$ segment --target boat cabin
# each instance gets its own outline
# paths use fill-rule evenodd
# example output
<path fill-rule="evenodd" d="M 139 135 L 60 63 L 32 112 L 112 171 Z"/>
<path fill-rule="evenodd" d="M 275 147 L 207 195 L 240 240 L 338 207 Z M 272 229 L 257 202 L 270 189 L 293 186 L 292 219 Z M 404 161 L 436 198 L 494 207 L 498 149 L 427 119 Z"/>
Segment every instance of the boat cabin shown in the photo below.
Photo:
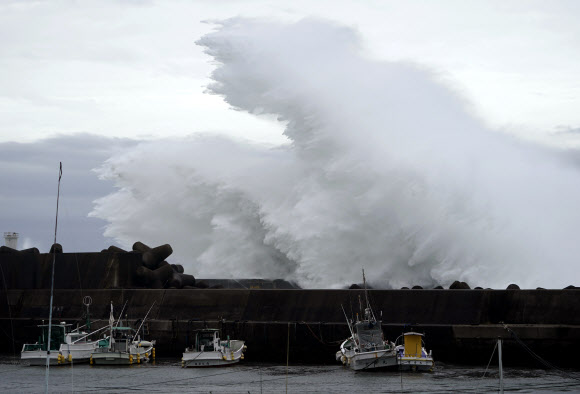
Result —
<path fill-rule="evenodd" d="M 384 343 L 384 339 L 382 330 L 380 322 L 363 321 L 355 323 L 355 332 L 358 339 L 358 344 L 361 352 L 381 350 L 385 349 Z"/>
<path fill-rule="evenodd" d="M 202 329 L 194 331 L 194 345 L 193 350 L 205 352 L 214 351 L 218 350 L 219 346 L 220 346 L 219 329 Z"/>
<path fill-rule="evenodd" d="M 404 346 L 404 357 L 424 357 L 427 356 L 423 354 L 423 350 L 422 341 L 423 334 L 415 332 L 408 332 L 403 334 Z"/>
<path fill-rule="evenodd" d="M 65 343 L 65 339 L 67 335 L 69 329 L 72 324 L 66 324 L 64 321 L 59 324 L 52 324 L 50 338 L 51 336 L 50 345 L 50 350 L 54 350 L 58 351 L 60 348 L 60 344 Z M 45 351 L 47 350 L 48 336 L 48 324 L 37 325 L 41 329 L 41 333 L 38 340 L 35 344 L 25 344 L 22 351 L 29 351 L 40 350 Z"/>

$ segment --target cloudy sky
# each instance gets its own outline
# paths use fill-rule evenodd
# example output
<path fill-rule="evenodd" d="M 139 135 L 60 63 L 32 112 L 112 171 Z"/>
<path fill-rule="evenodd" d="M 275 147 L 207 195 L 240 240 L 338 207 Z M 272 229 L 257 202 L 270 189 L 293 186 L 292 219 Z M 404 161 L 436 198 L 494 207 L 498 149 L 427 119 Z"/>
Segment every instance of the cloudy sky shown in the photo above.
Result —
<path fill-rule="evenodd" d="M 580 140 L 580 24 L 580 4 L 576 1 L 369 1 L 296 1 L 289 3 L 266 1 L 67 1 L 1 1 L 0 5 L 0 159 L 3 169 L 0 173 L 0 230 L 20 232 L 20 248 L 36 246 L 46 252 L 54 235 L 54 213 L 59 160 L 64 166 L 59 239 L 66 251 L 97 251 L 123 239 L 116 233 L 105 237 L 106 213 L 89 215 L 98 199 L 116 191 L 114 178 L 100 179 L 96 170 L 108 159 L 143 142 L 183 138 L 193 134 L 220 135 L 270 146 L 287 143 L 283 124 L 270 114 L 260 116 L 227 102 L 219 92 L 207 93 L 211 74 L 217 67 L 216 59 L 203 51 L 207 49 L 195 42 L 216 29 L 216 21 L 240 17 L 286 23 L 307 19 L 322 20 L 344 27 L 356 35 L 362 58 L 376 62 L 405 62 L 429 73 L 437 82 L 459 95 L 470 114 L 485 127 L 520 139 L 558 148 L 575 148 Z"/>

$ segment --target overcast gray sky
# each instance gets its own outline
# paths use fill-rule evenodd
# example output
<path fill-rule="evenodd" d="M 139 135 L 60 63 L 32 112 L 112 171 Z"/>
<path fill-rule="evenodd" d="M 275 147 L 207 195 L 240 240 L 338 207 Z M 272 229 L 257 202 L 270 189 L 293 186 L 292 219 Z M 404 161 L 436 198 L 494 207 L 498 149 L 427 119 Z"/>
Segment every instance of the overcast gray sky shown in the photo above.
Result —
<path fill-rule="evenodd" d="M 214 28 L 210 21 L 239 16 L 295 21 L 308 17 L 324 18 L 357 30 L 369 59 L 411 61 L 435 72 L 441 80 L 471 102 L 472 111 L 488 126 L 523 138 L 560 146 L 576 146 L 580 133 L 580 28 L 580 3 L 576 1 L 306 1 L 281 2 L 252 0 L 236 1 L 6 1 L 0 2 L 0 178 L 0 230 L 21 232 L 20 248 L 36 246 L 46 251 L 53 237 L 58 162 L 63 160 L 64 170 L 60 238 L 66 251 L 99 250 L 112 242 L 102 236 L 104 221 L 87 217 L 96 199 L 113 191 L 111 182 L 100 181 L 92 170 L 100 165 L 118 148 L 134 145 L 135 141 L 184 136 L 199 132 L 213 132 L 260 142 L 277 143 L 284 141 L 283 126 L 273 120 L 230 109 L 220 96 L 203 93 L 215 64 L 194 42 Z"/>

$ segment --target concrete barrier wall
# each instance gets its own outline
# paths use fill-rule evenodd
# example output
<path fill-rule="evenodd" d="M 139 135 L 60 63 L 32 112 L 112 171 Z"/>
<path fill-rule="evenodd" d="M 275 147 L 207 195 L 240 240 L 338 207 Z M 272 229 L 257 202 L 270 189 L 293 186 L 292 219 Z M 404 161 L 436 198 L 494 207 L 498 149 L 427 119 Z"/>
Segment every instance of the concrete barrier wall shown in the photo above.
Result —
<path fill-rule="evenodd" d="M 54 293 L 54 306 L 57 316 L 69 319 L 79 317 L 82 311 L 82 298 L 88 294 L 94 299 L 90 309 L 95 316 L 108 318 L 111 300 L 118 311 L 127 302 L 127 310 L 137 318 L 145 314 L 151 305 L 156 302 L 150 316 L 156 319 L 172 319 L 188 320 L 193 318 L 210 320 L 269 321 L 345 322 L 341 304 L 350 317 L 358 311 L 358 296 L 365 297 L 362 290 L 245 290 L 223 289 L 120 289 L 102 290 L 88 289 L 78 290 L 56 289 Z M 580 325 L 580 290 L 370 290 L 369 294 L 376 314 L 383 313 L 384 324 L 501 324 L 545 324 Z M 8 290 L 12 318 L 38 318 L 48 314 L 49 290 L 42 289 L 34 290 Z M 4 296 L 0 301 L 0 318 L 9 317 L 8 305 Z"/>
<path fill-rule="evenodd" d="M 141 265 L 142 254 L 133 252 L 129 253 L 68 253 L 46 254 L 17 252 L 19 253 L 0 253 L 0 263 L 2 270 L 4 282 L 0 284 L 3 289 L 5 282 L 7 289 L 50 289 L 53 258 L 55 260 L 54 288 L 59 289 L 94 289 L 127 288 L 138 287 L 135 274 L 137 268 Z"/>
<path fill-rule="evenodd" d="M 339 342 L 349 335 L 340 304 L 349 314 L 358 308 L 358 297 L 365 294 L 360 290 L 203 290 L 199 289 L 165 290 L 132 289 L 90 290 L 57 289 L 54 294 L 54 319 L 69 322 L 80 321 L 84 311 L 82 300 L 85 295 L 92 296 L 91 315 L 96 327 L 107 324 L 111 301 L 114 305 L 116 318 L 126 303 L 124 316 L 135 326 L 154 304 L 145 327 L 151 338 L 157 338 L 159 353 L 178 357 L 187 343 L 189 329 L 206 326 L 221 328 L 232 338 L 238 337 L 247 340 L 249 348 L 248 357 L 263 361 L 284 362 L 284 352 L 272 352 L 272 347 L 284 349 L 289 329 L 291 334 L 291 353 L 294 361 L 331 363 Z M 442 360 L 450 362 L 487 362 L 497 337 L 511 338 L 500 322 L 508 323 L 535 351 L 548 358 L 559 353 L 557 365 L 574 365 L 573 355 L 580 350 L 579 290 L 372 290 L 369 294 L 376 312 L 383 311 L 383 327 L 387 338 L 393 340 L 412 324 L 426 334 L 428 347 Z M 49 290 L 22 290 L 4 290 L 0 296 L 0 351 L 9 353 L 36 338 L 36 325 L 48 317 Z M 515 360 L 531 360 L 514 343 L 507 341 L 506 348 Z"/>

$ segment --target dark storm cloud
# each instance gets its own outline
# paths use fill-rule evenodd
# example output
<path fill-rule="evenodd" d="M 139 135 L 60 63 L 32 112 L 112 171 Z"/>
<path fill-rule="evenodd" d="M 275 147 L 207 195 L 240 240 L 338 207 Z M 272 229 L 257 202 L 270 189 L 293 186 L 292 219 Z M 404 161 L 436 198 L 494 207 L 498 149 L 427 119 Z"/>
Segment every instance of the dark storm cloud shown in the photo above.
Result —
<path fill-rule="evenodd" d="M 65 252 L 80 251 L 98 251 L 114 242 L 109 239 L 105 239 L 102 234 L 105 221 L 87 216 L 92 209 L 92 201 L 111 192 L 113 188 L 110 182 L 99 180 L 93 169 L 100 166 L 114 151 L 137 144 L 135 140 L 102 137 L 88 134 L 78 134 L 70 136 L 59 136 L 30 143 L 0 142 L 0 231 L 12 231 L 20 233 L 19 248 L 38 247 L 42 253 L 48 251 L 53 241 L 56 207 L 59 162 L 63 162 L 63 176 L 61 182 L 61 194 L 59 208 L 59 221 L 57 241 L 62 244 Z"/>

